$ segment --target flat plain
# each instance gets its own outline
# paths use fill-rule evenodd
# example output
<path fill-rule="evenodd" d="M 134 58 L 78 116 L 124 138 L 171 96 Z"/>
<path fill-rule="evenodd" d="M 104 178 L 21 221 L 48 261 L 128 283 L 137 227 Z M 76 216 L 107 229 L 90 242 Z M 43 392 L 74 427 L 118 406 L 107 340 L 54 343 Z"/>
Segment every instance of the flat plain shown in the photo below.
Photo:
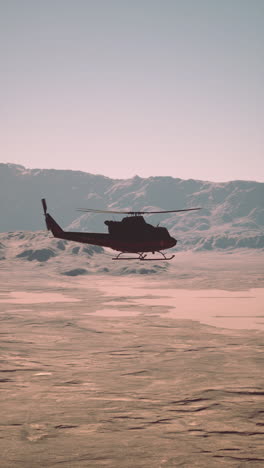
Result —
<path fill-rule="evenodd" d="M 159 265 L 130 262 L 129 267 L 111 261 L 109 256 L 100 255 L 100 262 L 108 267 L 105 273 L 71 277 L 59 274 L 60 265 L 49 263 L 2 261 L 0 273 L 1 367 L 0 375 L 1 395 L 0 447 L 2 466 L 6 468 L 65 467 L 161 468 L 170 467 L 262 467 L 264 463 L 263 437 L 264 433 L 263 386 L 264 270 L 263 254 L 242 254 L 180 254 L 165 268 L 158 270 Z M 75 266 L 84 266 L 79 258 Z"/>

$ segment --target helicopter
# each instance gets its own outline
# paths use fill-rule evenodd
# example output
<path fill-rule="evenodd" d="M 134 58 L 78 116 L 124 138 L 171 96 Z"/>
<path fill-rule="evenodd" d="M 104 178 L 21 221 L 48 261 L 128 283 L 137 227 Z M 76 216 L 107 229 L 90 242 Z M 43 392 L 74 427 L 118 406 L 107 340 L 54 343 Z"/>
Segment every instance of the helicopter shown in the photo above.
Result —
<path fill-rule="evenodd" d="M 112 214 L 123 214 L 127 215 L 120 221 L 110 221 L 106 220 L 105 224 L 108 228 L 108 233 L 98 233 L 74 232 L 64 231 L 47 211 L 47 205 L 44 197 L 42 203 L 47 229 L 51 231 L 54 237 L 67 240 L 95 245 L 104 247 L 108 247 L 119 252 L 112 260 L 130 260 L 134 259 L 142 261 L 161 260 L 169 260 L 173 259 L 175 255 L 168 256 L 161 250 L 172 248 L 177 244 L 177 240 L 171 237 L 167 229 L 159 226 L 156 227 L 146 222 L 143 215 L 154 214 L 175 213 L 199 210 L 202 208 L 190 208 L 177 210 L 157 211 L 114 211 L 91 209 L 78 209 L 77 211 L 89 213 Z M 158 253 L 162 257 L 154 258 L 146 258 L 149 253 L 153 254 Z M 129 253 L 138 255 L 136 257 L 122 256 Z"/>

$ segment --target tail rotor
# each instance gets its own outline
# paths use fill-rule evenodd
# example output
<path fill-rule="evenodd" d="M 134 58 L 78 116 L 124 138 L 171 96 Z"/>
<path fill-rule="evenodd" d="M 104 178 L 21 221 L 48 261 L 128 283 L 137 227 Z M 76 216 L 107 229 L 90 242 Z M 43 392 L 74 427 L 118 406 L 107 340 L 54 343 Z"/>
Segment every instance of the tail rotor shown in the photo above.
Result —
<path fill-rule="evenodd" d="M 51 231 L 54 237 L 65 238 L 61 235 L 65 233 L 64 232 L 62 229 L 51 216 L 48 212 L 47 214 L 47 206 L 45 198 L 44 198 L 42 199 L 41 200 L 42 204 L 45 218 L 46 226 L 49 231 Z"/>
<path fill-rule="evenodd" d="M 43 199 L 41 199 L 42 204 L 44 213 L 46 226 L 49 231 L 50 229 L 50 227 L 48 222 L 47 207 L 46 201 L 44 197 Z"/>
<path fill-rule="evenodd" d="M 41 200 L 44 212 L 44 215 L 48 214 L 47 213 L 47 206 L 45 198 L 44 198 Z"/>

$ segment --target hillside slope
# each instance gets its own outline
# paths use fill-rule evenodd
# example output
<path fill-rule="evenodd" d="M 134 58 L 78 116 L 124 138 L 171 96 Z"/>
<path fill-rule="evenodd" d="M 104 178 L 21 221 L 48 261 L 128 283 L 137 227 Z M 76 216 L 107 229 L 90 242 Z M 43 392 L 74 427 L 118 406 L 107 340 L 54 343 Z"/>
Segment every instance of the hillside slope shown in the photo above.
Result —
<path fill-rule="evenodd" d="M 150 177 L 145 179 L 137 176 L 131 179 L 123 180 L 110 179 L 101 175 L 94 175 L 78 171 L 35 169 L 27 169 L 22 166 L 10 164 L 0 164 L 0 193 L 1 207 L 0 232 L 24 230 L 31 231 L 43 229 L 44 225 L 40 202 L 41 197 L 46 197 L 50 211 L 62 226 L 71 230 L 94 231 L 103 232 L 107 229 L 103 222 L 107 216 L 92 214 L 80 214 L 75 209 L 79 207 L 87 207 L 105 209 L 118 209 L 139 210 L 158 209 L 165 210 L 187 208 L 199 206 L 203 209 L 198 212 L 147 217 L 148 222 L 167 226 L 171 234 L 178 239 L 177 249 L 189 249 L 202 250 L 246 248 L 264 249 L 264 183 L 249 181 L 233 181 L 225 183 L 217 183 L 195 180 L 185 180 L 169 177 Z"/>

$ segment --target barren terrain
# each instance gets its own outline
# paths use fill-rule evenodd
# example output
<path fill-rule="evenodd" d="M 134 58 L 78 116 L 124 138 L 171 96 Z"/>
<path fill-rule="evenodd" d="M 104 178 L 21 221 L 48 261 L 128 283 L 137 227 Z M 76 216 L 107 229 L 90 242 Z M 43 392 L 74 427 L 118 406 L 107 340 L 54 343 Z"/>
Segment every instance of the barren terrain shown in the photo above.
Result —
<path fill-rule="evenodd" d="M 261 467 L 264 463 L 263 438 L 264 431 L 263 410 L 263 341 L 264 307 L 263 254 L 240 253 L 232 255 L 178 253 L 172 263 L 112 262 L 109 254 L 93 256 L 85 275 L 67 276 L 62 272 L 75 268 L 86 269 L 82 256 L 66 259 L 64 266 L 56 259 L 42 262 L 13 259 L 2 261 L 0 273 L 1 364 L 0 380 L 2 391 L 0 438 L 2 466 L 6 468 L 57 467 L 74 468 L 107 466 L 112 468 L 207 467 Z M 106 272 L 92 274 L 100 268 Z"/>

